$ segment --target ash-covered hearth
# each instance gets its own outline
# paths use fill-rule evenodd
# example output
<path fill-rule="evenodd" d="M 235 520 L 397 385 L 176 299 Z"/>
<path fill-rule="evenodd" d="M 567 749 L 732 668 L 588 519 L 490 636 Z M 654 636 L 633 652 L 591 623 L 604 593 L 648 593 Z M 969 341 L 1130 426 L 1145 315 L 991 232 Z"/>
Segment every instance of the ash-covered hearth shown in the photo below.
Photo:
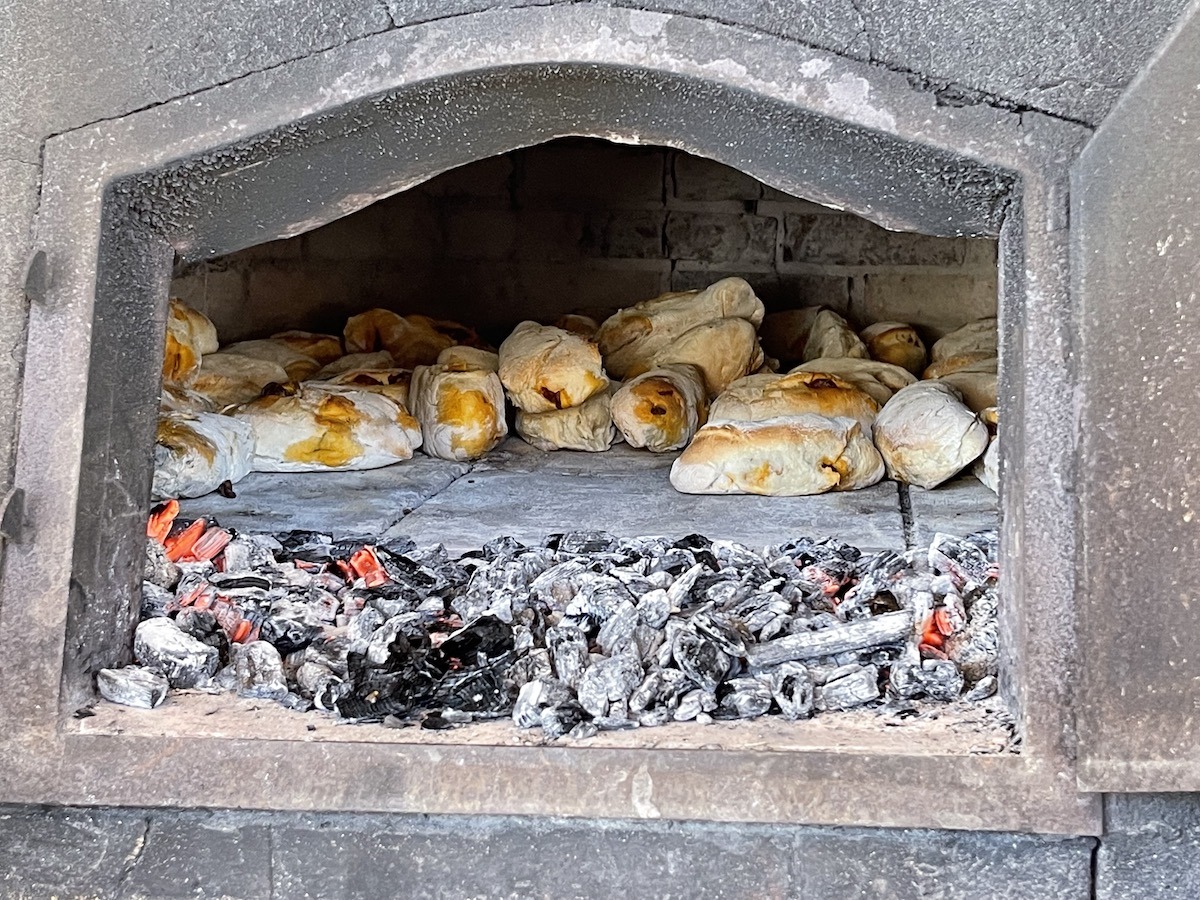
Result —
<path fill-rule="evenodd" d="M 344 720 L 436 729 L 507 716 L 520 728 L 540 728 L 546 738 L 586 738 L 605 730 L 778 715 L 789 721 L 868 705 L 885 717 L 920 716 L 928 704 L 985 700 L 997 689 L 997 535 L 986 531 L 961 538 L 938 534 L 927 550 L 866 554 L 840 541 L 801 539 L 755 551 L 737 543 L 702 537 L 621 539 L 602 532 L 557 533 L 534 547 L 503 537 L 455 559 L 441 546 L 419 548 L 410 541 L 366 546 L 315 533 L 237 534 L 201 519 L 184 522 L 174 501 L 157 507 L 149 526 L 142 618 L 133 641 L 138 665 L 99 673 L 100 694 L 118 703 L 155 709 L 171 688 L 235 692 L 241 697 L 278 701 L 292 710 L 325 712 Z"/>

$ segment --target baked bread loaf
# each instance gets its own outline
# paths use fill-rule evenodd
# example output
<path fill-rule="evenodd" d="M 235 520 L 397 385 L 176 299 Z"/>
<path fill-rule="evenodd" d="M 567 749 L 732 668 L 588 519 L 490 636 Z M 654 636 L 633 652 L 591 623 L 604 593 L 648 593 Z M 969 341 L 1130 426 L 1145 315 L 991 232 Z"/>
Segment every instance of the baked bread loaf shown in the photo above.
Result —
<path fill-rule="evenodd" d="M 289 381 L 302 381 L 314 375 L 322 366 L 317 360 L 294 349 L 286 342 L 273 339 L 263 339 L 238 342 L 222 347 L 223 352 L 274 362 L 282 366 L 287 373 Z"/>
<path fill-rule="evenodd" d="M 552 326 L 544 326 L 532 321 L 524 321 L 517 326 L 499 348 L 499 377 L 510 398 L 519 409 L 536 413 L 572 407 L 605 390 L 609 384 L 596 344 L 577 335 Z"/>
<path fill-rule="evenodd" d="M 384 395 L 405 409 L 409 409 L 409 392 L 412 372 L 407 370 L 392 368 L 388 369 L 353 369 L 321 382 L 316 385 L 327 390 L 342 392 L 348 391 L 362 391 Z"/>
<path fill-rule="evenodd" d="M 890 478 L 925 488 L 932 488 L 952 477 L 979 457 L 986 449 L 989 438 L 987 426 L 962 401 L 958 392 L 948 384 L 938 381 L 922 381 L 902 389 L 885 405 L 876 418 L 873 431 L 875 443 L 883 457 Z"/>
<path fill-rule="evenodd" d="M 708 419 L 713 424 L 725 422 L 754 422 L 783 417 L 810 414 L 855 419 L 867 434 L 881 405 L 864 392 L 845 380 L 825 373 L 797 372 L 787 375 L 762 374 L 747 376 L 734 382 L 713 402 Z"/>
<path fill-rule="evenodd" d="M 408 412 L 385 396 L 366 392 L 331 392 L 309 381 L 295 392 L 267 395 L 233 410 L 232 415 L 252 428 L 254 436 L 254 470 L 269 472 L 300 472 L 373 469 L 411 458 L 414 450 L 422 444 L 419 424 Z"/>
<path fill-rule="evenodd" d="M 579 314 L 567 314 L 562 316 L 552 324 L 557 327 L 590 340 L 595 340 L 599 329 L 599 324 L 592 317 Z"/>
<path fill-rule="evenodd" d="M 210 413 L 200 413 L 193 415 L 168 415 L 159 419 L 156 435 L 152 496 L 154 500 L 198 497 L 212 492 L 225 482 L 237 483 L 251 471 L 254 448 L 253 434 L 248 424 L 227 416 Z"/>
<path fill-rule="evenodd" d="M 927 353 L 925 345 L 917 332 L 911 325 L 897 322 L 879 322 L 866 327 L 860 334 L 871 358 L 883 362 L 899 366 L 916 375 L 920 374 L 926 366 Z"/>
<path fill-rule="evenodd" d="M 174 413 L 189 415 L 204 412 L 216 412 L 215 407 L 210 398 L 180 385 L 164 382 L 160 396 L 160 415 L 168 415 Z"/>
<path fill-rule="evenodd" d="M 293 330 L 278 333 L 271 336 L 271 339 L 283 343 L 298 352 L 314 359 L 323 367 L 344 355 L 341 338 L 332 335 Z"/>
<path fill-rule="evenodd" d="M 612 421 L 630 446 L 657 452 L 666 452 L 684 448 L 707 418 L 707 393 L 702 372 L 693 365 L 677 364 L 654 369 L 628 381 L 615 392 L 612 401 Z"/>
<path fill-rule="evenodd" d="M 540 413 L 530 413 L 519 409 L 516 414 L 515 427 L 518 435 L 537 449 L 551 451 L 560 449 L 593 452 L 605 451 L 620 438 L 611 416 L 612 395 L 610 389 L 592 396 L 577 406 Z"/>
<path fill-rule="evenodd" d="M 817 372 L 835 376 L 857 387 L 882 406 L 900 389 L 918 380 L 913 374 L 898 366 L 873 360 L 844 357 L 840 358 L 821 358 L 798 366 L 791 372 Z"/>
<path fill-rule="evenodd" d="M 832 310 L 822 309 L 816 315 L 804 348 L 803 357 L 805 361 L 821 358 L 831 358 L 846 357 L 866 359 L 869 355 L 867 347 L 842 316 Z"/>
<path fill-rule="evenodd" d="M 993 351 L 982 350 L 966 352 L 943 358 L 930 364 L 924 371 L 922 377 L 926 379 L 939 379 L 951 374 L 968 371 L 996 373 L 998 366 L 998 359 Z"/>
<path fill-rule="evenodd" d="M 268 384 L 285 384 L 290 380 L 286 370 L 276 362 L 222 351 L 205 355 L 199 371 L 193 378 L 189 386 L 194 391 L 209 398 L 218 411 L 229 406 L 248 402 L 258 397 Z"/>
<path fill-rule="evenodd" d="M 996 318 L 992 317 L 973 321 L 952 332 L 947 334 L 934 343 L 930 351 L 930 361 L 935 363 L 958 355 L 981 353 L 991 357 L 998 356 L 998 324 Z"/>
<path fill-rule="evenodd" d="M 669 480 L 679 492 L 701 494 L 755 494 L 775 496 L 805 495 L 862 488 L 877 483 L 884 475 L 884 465 L 877 450 L 854 419 L 805 415 L 748 423 L 705 424 L 691 443 L 673 463 Z"/>
<path fill-rule="evenodd" d="M 441 351 L 437 359 L 437 363 L 455 371 L 477 370 L 498 372 L 499 366 L 499 358 L 496 352 L 474 347 L 462 345 L 455 345 Z"/>
<path fill-rule="evenodd" d="M 495 372 L 479 369 L 459 371 L 443 365 L 415 367 L 410 388 L 411 409 L 420 424 L 424 453 L 438 458 L 462 461 L 478 459 L 501 442 L 508 432 L 505 414 L 504 393 L 499 377 Z"/>
<path fill-rule="evenodd" d="M 984 453 L 974 464 L 972 472 L 986 487 L 998 494 L 999 484 L 999 442 L 998 437 L 993 437 Z"/>
<path fill-rule="evenodd" d="M 391 355 L 386 351 L 377 351 L 369 353 L 352 353 L 341 357 L 327 364 L 312 376 L 310 380 L 322 381 L 329 380 L 344 373 L 357 370 L 388 370 L 396 368 Z"/>
<path fill-rule="evenodd" d="M 994 365 L 979 365 L 968 367 L 941 377 L 939 380 L 954 387 L 962 396 L 964 402 L 974 413 L 979 413 L 988 408 L 998 406 L 998 376 Z M 979 370 L 990 367 L 991 371 Z"/>
<path fill-rule="evenodd" d="M 436 329 L 435 321 L 425 316 L 402 316 L 390 310 L 375 308 L 348 319 L 344 331 L 345 346 L 348 353 L 359 353 L 385 350 L 391 355 L 394 367 L 411 369 L 418 365 L 435 365 L 439 352 L 456 343 L 453 338 Z"/>
<path fill-rule="evenodd" d="M 162 372 L 164 381 L 172 383 L 186 384 L 198 372 L 204 355 L 216 352 L 219 346 L 216 328 L 209 319 L 177 298 L 173 298 L 169 301 Z"/>
<path fill-rule="evenodd" d="M 617 312 L 601 325 L 597 338 L 608 371 L 617 378 L 631 378 L 662 365 L 685 363 L 697 365 L 704 371 L 710 393 L 719 393 L 731 380 L 754 370 L 762 363 L 763 353 L 757 342 L 756 328 L 763 321 L 764 309 L 748 283 L 740 278 L 724 278 L 701 291 L 668 293 Z M 689 335 L 694 329 L 706 329 L 700 333 Z"/>
<path fill-rule="evenodd" d="M 756 330 L 749 320 L 738 318 L 727 318 L 706 323 L 692 329 L 681 336 L 669 347 L 665 348 L 648 361 L 649 369 L 672 365 L 693 365 L 701 372 L 709 397 L 716 397 L 733 381 L 759 368 L 764 363 L 764 355 L 758 342 Z M 630 372 L 630 378 L 641 372 Z"/>

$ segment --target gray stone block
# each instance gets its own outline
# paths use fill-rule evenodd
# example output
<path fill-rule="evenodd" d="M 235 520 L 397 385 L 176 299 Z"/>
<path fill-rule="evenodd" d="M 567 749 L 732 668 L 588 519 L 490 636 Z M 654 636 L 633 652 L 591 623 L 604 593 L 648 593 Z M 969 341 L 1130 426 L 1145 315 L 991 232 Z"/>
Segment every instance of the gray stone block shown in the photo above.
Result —
<path fill-rule="evenodd" d="M 587 255 L 613 258 L 656 259 L 665 256 L 664 237 L 665 212 L 659 210 L 623 210 L 588 216 L 582 240 L 582 249 Z"/>
<path fill-rule="evenodd" d="M 858 216 L 821 214 L 789 213 L 784 216 L 784 236 L 782 244 L 782 261 L 789 262 L 858 266 L 961 266 L 966 257 L 967 238 L 939 238 L 884 229 Z"/>
<path fill-rule="evenodd" d="M 716 262 L 729 266 L 767 264 L 775 258 L 777 219 L 749 214 L 672 211 L 667 215 L 666 236 L 669 256 L 674 259 Z"/>
<path fill-rule="evenodd" d="M 580 529 L 608 530 L 621 536 L 666 535 L 676 537 L 695 531 L 712 537 L 736 540 L 757 549 L 804 535 L 815 537 L 831 535 L 869 549 L 898 548 L 904 546 L 895 484 L 887 481 L 864 490 L 807 497 L 705 496 L 676 493 L 669 481 L 669 468 L 675 454 L 653 454 L 620 445 L 600 454 L 561 451 L 545 454 L 512 437 L 502 449 L 399 522 L 392 531 L 411 537 L 419 544 L 442 542 L 457 552 L 475 548 L 503 533 L 524 541 L 536 541 L 552 533 Z"/>
<path fill-rule="evenodd" d="M 236 486 L 237 497 L 230 499 L 214 494 L 181 502 L 182 514 L 192 517 L 205 516 L 216 518 L 223 526 L 252 531 L 281 531 L 293 529 L 332 531 L 335 537 L 377 536 L 413 509 L 469 471 L 470 465 L 418 456 L 409 461 L 385 468 L 361 472 L 297 473 L 253 473 Z"/>
<path fill-rule="evenodd" d="M 884 320 L 901 321 L 917 326 L 927 340 L 934 339 L 974 319 L 997 315 L 997 282 L 995 271 L 988 273 L 952 274 L 911 274 L 869 273 L 864 276 L 865 287 L 861 304 L 856 304 L 850 309 L 856 322 L 865 324 Z"/>
<path fill-rule="evenodd" d="M 393 821 L 392 829 L 344 827 L 337 819 L 325 828 L 311 826 L 280 829 L 275 837 L 274 887 L 279 896 L 323 898 L 388 896 L 521 898 L 534 897 L 607 898 L 618 897 L 760 898 L 791 896 L 792 849 L 789 831 L 749 826 L 686 826 L 669 828 L 622 822 L 581 823 L 540 819 L 437 819 Z"/>
<path fill-rule="evenodd" d="M 142 851 L 149 819 L 135 811 L 62 809 L 50 810 L 26 807 L 10 807 L 0 812 L 0 892 L 6 897 L 48 897 L 52 896 L 115 897 L 129 864 Z"/>
<path fill-rule="evenodd" d="M 272 896 L 270 827 L 252 817 L 236 814 L 175 814 L 153 813 L 140 853 L 132 864 L 122 884 L 121 897 L 172 900 L 176 898 L 208 897 L 265 899 Z"/>
<path fill-rule="evenodd" d="M 1112 794 L 1105 798 L 1107 833 L 1097 853 L 1096 868 L 1096 899 L 1107 900 L 1133 897 L 1189 899 L 1200 896 L 1200 795 L 1192 793 L 1173 794 Z"/>
<path fill-rule="evenodd" d="M 914 831 L 883 832 L 854 829 L 841 830 L 811 829 L 802 830 L 797 841 L 792 897 L 864 897 L 899 900 L 934 896 L 978 900 L 1045 898 L 1084 900 L 1090 896 L 1092 838 L 1060 839 L 1023 835 Z"/>
<path fill-rule="evenodd" d="M 30 246 L 29 241 L 38 194 L 39 166 L 12 159 L 0 159 L 0 493 L 6 491 L 11 481 L 11 463 L 20 389 L 19 382 L 24 351 L 26 312 L 27 305 L 21 277 Z M 3 561 L 3 547 L 0 543 L 0 565 Z"/>
<path fill-rule="evenodd" d="M 0 156 L 10 155 L 9 142 L 22 136 L 38 138 L 177 97 L 387 29 L 393 24 L 379 0 L 265 3 L 254 0 L 201 0 L 167 9 L 152 0 L 127 0 L 118 4 L 99 0 L 83 0 L 74 4 L 50 7 L 29 3 L 27 15 L 13 8 L 13 27 L 6 30 L 5 60 L 22 61 L 13 77 L 6 77 L 6 98 L 14 110 L 0 109 L 0 118 L 7 126 L 0 135 Z"/>

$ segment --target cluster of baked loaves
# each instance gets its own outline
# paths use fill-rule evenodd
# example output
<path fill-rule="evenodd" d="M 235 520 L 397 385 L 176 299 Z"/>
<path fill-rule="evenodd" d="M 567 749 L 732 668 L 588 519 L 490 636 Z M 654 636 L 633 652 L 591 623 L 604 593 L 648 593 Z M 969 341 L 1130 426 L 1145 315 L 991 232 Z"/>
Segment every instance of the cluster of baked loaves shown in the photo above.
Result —
<path fill-rule="evenodd" d="M 507 437 L 511 402 L 516 433 L 540 450 L 604 451 L 620 440 L 655 453 L 682 451 L 671 468 L 671 482 L 680 492 L 797 495 L 867 487 L 886 476 L 922 487 L 936 486 L 974 462 L 980 479 L 996 489 L 996 414 L 997 330 L 994 318 L 972 322 L 926 348 L 914 327 L 886 321 L 857 332 L 837 312 L 814 306 L 768 315 L 748 282 L 727 277 L 702 290 L 666 294 L 619 311 L 600 324 L 584 315 L 565 315 L 553 325 L 522 321 L 494 351 L 462 324 L 375 308 L 347 320 L 342 336 L 295 331 L 219 346 L 215 327 L 206 317 L 177 300 L 170 301 L 163 369 L 163 393 L 155 456 L 155 498 L 200 496 L 255 471 L 294 472 L 376 468 L 409 459 L 419 449 L 429 456 L 460 461 L 479 459 Z"/>

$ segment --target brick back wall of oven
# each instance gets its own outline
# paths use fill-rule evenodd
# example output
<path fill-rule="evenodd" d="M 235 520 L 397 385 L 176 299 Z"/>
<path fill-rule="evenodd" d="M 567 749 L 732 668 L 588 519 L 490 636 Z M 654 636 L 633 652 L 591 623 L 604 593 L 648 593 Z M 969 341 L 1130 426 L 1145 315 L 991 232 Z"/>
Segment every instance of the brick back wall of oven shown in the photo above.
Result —
<path fill-rule="evenodd" d="M 346 316 L 374 305 L 453 318 L 501 335 L 513 321 L 575 311 L 597 315 L 665 291 L 698 288 L 729 274 L 746 277 L 771 309 L 822 303 L 863 325 L 886 317 L 915 323 L 933 337 L 979 316 L 995 314 L 996 246 L 994 240 L 934 237 L 890 232 L 861 218 L 786 195 L 734 169 L 678 151 L 580 140 L 560 142 L 515 152 L 458 169 L 306 235 L 257 247 L 180 271 L 172 292 L 213 317 L 224 341 L 263 336 L 290 326 L 339 331 Z"/>

